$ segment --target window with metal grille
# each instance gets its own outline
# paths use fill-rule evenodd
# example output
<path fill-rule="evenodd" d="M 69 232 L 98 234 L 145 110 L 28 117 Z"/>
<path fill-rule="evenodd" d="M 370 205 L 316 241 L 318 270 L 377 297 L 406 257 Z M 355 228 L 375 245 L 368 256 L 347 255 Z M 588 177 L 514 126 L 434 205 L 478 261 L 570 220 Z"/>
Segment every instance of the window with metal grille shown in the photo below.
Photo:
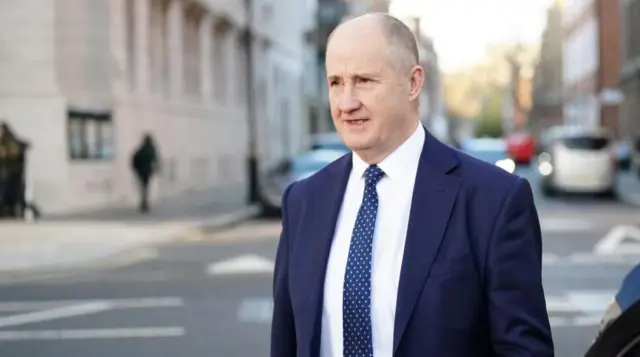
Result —
<path fill-rule="evenodd" d="M 67 133 L 68 147 L 70 160 L 108 160 L 114 157 L 113 142 L 114 133 L 111 112 L 99 112 L 68 110 Z"/>

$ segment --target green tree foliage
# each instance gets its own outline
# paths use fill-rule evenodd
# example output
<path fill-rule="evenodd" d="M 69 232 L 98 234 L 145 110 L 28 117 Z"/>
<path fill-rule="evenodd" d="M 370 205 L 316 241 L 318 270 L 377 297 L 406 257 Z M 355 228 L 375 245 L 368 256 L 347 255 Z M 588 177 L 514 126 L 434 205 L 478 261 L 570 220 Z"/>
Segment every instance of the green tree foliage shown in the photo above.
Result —
<path fill-rule="evenodd" d="M 502 94 L 501 90 L 497 88 L 489 92 L 484 101 L 482 109 L 476 125 L 476 137 L 487 137 L 498 138 L 503 135 L 502 118 Z"/>

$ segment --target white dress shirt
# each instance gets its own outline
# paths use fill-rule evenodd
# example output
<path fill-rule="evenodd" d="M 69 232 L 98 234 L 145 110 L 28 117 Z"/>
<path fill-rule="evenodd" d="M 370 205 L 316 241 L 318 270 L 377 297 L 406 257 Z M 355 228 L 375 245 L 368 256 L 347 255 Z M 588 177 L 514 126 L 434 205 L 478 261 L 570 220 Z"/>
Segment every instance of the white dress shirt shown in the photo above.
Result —
<path fill-rule="evenodd" d="M 379 205 L 372 252 L 371 303 L 373 348 L 374 357 L 392 357 L 393 341 L 397 294 L 413 192 L 418 165 L 425 138 L 423 126 L 419 124 L 413 134 L 399 147 L 378 165 L 385 174 L 377 186 Z M 327 266 L 324 288 L 324 298 L 322 318 L 321 357 L 343 357 L 343 284 L 352 233 L 363 196 L 365 180 L 363 175 L 368 165 L 354 153 L 353 164 L 338 219 Z"/>

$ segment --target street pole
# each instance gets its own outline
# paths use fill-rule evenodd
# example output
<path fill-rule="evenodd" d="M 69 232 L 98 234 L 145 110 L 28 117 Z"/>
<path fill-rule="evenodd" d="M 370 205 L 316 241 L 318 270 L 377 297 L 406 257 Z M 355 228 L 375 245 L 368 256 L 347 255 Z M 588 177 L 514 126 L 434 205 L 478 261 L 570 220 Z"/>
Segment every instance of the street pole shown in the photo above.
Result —
<path fill-rule="evenodd" d="M 253 0 L 244 0 L 245 5 L 247 34 L 246 39 L 247 52 L 245 64 L 247 72 L 246 81 L 247 108 L 248 130 L 248 154 L 247 161 L 249 180 L 249 203 L 254 203 L 259 201 L 259 180 L 258 157 L 257 150 L 258 146 L 257 141 L 258 140 L 255 96 L 254 93 L 254 70 L 253 66 L 254 62 L 254 47 L 253 4 Z"/>

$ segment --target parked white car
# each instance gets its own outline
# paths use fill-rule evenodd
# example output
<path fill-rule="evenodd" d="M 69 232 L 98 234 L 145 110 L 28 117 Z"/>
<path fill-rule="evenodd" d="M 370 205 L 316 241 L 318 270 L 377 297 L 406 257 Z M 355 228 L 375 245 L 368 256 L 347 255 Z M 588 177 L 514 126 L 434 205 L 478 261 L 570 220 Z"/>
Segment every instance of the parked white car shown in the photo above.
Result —
<path fill-rule="evenodd" d="M 542 190 L 545 195 L 552 195 L 562 192 L 589 193 L 606 195 L 612 197 L 616 196 L 617 169 L 618 165 L 616 156 L 614 139 L 610 133 L 603 129 L 597 129 L 568 127 L 563 130 L 556 130 L 551 137 L 547 138 L 543 151 L 538 158 L 538 171 L 542 177 L 541 182 Z"/>

